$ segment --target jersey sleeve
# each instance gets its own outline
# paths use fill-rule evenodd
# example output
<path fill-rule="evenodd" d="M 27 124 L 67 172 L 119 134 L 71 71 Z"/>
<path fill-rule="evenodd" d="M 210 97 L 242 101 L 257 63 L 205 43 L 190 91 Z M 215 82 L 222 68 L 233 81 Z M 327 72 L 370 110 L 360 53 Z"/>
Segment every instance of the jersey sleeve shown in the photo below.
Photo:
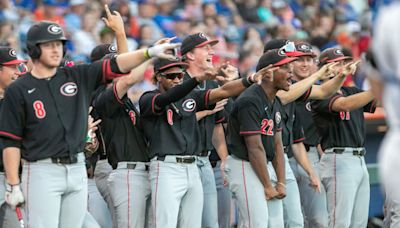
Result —
<path fill-rule="evenodd" d="M 239 101 L 238 106 L 238 119 L 240 132 L 240 135 L 246 135 L 261 134 L 261 117 L 257 107 L 256 103 L 252 102 L 248 99 L 244 99 Z"/>
<path fill-rule="evenodd" d="M 193 100 L 194 98 L 196 102 L 197 110 L 195 111 L 209 110 L 213 109 L 215 106 L 215 104 L 210 104 L 209 101 L 209 95 L 211 91 L 211 89 L 207 90 L 193 90 L 192 95 L 193 93 Z"/>
<path fill-rule="evenodd" d="M 376 100 L 374 100 L 370 102 L 363 107 L 363 111 L 365 112 L 374 113 L 376 109 Z M 360 93 L 365 91 L 357 87 L 349 87 L 350 91 L 353 94 L 355 94 Z"/>
<path fill-rule="evenodd" d="M 227 118 L 226 119 L 226 114 L 225 110 L 222 110 L 218 112 L 215 115 L 215 122 L 216 124 L 220 123 L 224 123 L 225 122 Z"/>
<path fill-rule="evenodd" d="M 338 98 L 343 97 L 343 95 L 337 93 L 329 98 L 324 100 L 315 100 L 311 101 L 311 104 L 312 110 L 317 112 L 333 114 L 338 113 L 333 110 L 332 107 L 334 103 Z"/>
<path fill-rule="evenodd" d="M 124 104 L 123 100 L 119 98 L 116 89 L 116 84 L 115 82 L 113 86 L 102 91 L 99 95 L 94 98 L 93 102 L 93 106 L 96 111 L 102 116 L 105 115 L 103 116 L 111 117 L 115 112 L 116 111 L 120 109 Z"/>
<path fill-rule="evenodd" d="M 150 92 L 146 92 L 140 97 L 139 101 L 139 105 L 141 114 L 141 116 L 145 117 L 148 116 L 159 115 L 164 110 L 162 109 L 160 110 L 155 107 L 155 101 L 156 97 L 160 95 L 160 93 L 156 91 L 148 91 Z"/>
<path fill-rule="evenodd" d="M 302 101 L 306 101 L 310 96 L 312 90 L 312 86 L 308 89 L 307 90 L 307 91 L 301 95 L 297 100 L 296 98 L 296 102 Z"/>
<path fill-rule="evenodd" d="M 8 140 L 8 139 L 12 140 L 16 142 L 15 146 L 19 147 L 21 146 L 21 142 L 23 138 L 23 129 L 25 117 L 24 104 L 22 94 L 18 92 L 17 88 L 10 86 L 6 91 L 5 96 L 0 112 L 0 136 Z"/>

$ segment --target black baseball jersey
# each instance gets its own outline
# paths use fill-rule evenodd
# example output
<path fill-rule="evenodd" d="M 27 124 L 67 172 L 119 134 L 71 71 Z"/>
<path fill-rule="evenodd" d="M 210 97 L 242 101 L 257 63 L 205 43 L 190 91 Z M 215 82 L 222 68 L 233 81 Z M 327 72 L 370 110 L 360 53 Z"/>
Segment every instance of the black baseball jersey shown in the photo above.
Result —
<path fill-rule="evenodd" d="M 132 161 L 147 162 L 149 161 L 146 142 L 140 126 L 139 116 L 140 116 L 138 111 L 128 97 L 124 95 L 123 99 L 119 99 L 116 89 L 116 82 L 113 86 L 103 91 L 94 99 L 93 104 L 94 109 L 99 113 L 102 120 L 102 131 L 104 138 L 108 159 L 113 168 L 115 168 L 118 162 L 127 161 Z"/>
<path fill-rule="evenodd" d="M 312 100 L 307 100 L 305 101 L 301 101 L 296 103 L 296 117 L 298 117 L 299 118 L 304 131 L 305 138 L 303 142 L 305 145 L 312 146 L 317 146 L 319 143 L 319 135 L 318 130 L 314 122 L 314 120 L 312 116 L 311 101 Z"/>
<path fill-rule="evenodd" d="M 220 111 L 215 114 L 207 116 L 198 121 L 200 131 L 201 139 L 201 143 L 204 151 L 209 151 L 214 149 L 214 147 L 212 143 L 212 139 L 214 128 L 216 123 L 222 123 L 225 119 L 223 111 Z M 203 91 L 216 88 L 220 87 L 216 81 L 206 80 L 202 82 L 194 89 L 197 90 Z M 187 72 L 183 80 L 187 80 L 191 78 Z"/>
<path fill-rule="evenodd" d="M 69 68 L 58 68 L 54 76 L 47 79 L 39 79 L 34 77 L 29 73 L 19 78 L 8 87 L 6 91 L 3 106 L 1 110 L 0 131 L 0 136 L 6 139 L 5 146 L 10 145 L 21 148 L 22 157 L 28 161 L 33 161 L 53 157 L 58 157 L 73 156 L 77 153 L 83 151 L 87 131 L 88 111 L 90 95 L 111 72 L 110 60 L 105 60 L 94 63 L 90 65 L 79 65 Z"/>
<path fill-rule="evenodd" d="M 246 89 L 236 100 L 231 114 L 229 118 L 228 129 L 228 135 L 227 140 L 229 153 L 232 154 L 241 159 L 249 161 L 248 152 L 245 141 L 243 136 L 257 134 L 261 135 L 261 138 L 268 161 L 272 161 L 275 155 L 275 146 L 274 137 L 276 132 L 281 131 L 281 120 L 282 122 L 281 112 L 282 104 L 277 96 L 273 101 L 269 101 L 261 86 L 256 84 Z"/>
<path fill-rule="evenodd" d="M 313 117 L 319 131 L 321 138 L 321 143 L 322 149 L 337 147 L 363 147 L 365 142 L 365 133 L 364 112 L 369 112 L 373 113 L 375 110 L 375 101 L 370 102 L 362 108 L 348 112 L 335 112 L 332 108 L 333 102 L 340 97 L 345 96 L 345 97 L 362 92 L 363 91 L 355 87 L 342 87 L 341 90 L 342 94 L 337 93 L 327 100 L 316 100 L 311 102 L 311 106 L 313 111 Z"/>
<path fill-rule="evenodd" d="M 215 107 L 214 105 L 209 105 L 209 96 L 210 90 L 201 91 L 199 90 L 193 90 L 183 98 L 166 106 L 162 110 L 158 111 L 155 108 L 154 102 L 156 97 L 160 94 L 160 90 L 153 90 L 143 94 L 139 101 L 141 113 L 141 119 L 146 137 L 149 142 L 149 157 L 171 155 L 198 155 L 202 150 L 201 139 L 200 132 L 195 113 L 207 109 L 211 109 Z"/>

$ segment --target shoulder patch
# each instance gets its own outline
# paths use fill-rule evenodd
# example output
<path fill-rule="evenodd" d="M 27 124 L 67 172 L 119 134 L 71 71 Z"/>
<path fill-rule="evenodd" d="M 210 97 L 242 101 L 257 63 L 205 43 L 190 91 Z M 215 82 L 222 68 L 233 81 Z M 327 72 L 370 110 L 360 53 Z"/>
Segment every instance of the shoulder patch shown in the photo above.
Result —
<path fill-rule="evenodd" d="M 196 103 L 195 100 L 190 98 L 190 99 L 185 100 L 182 104 L 182 107 L 184 111 L 188 112 L 192 112 L 194 111 L 196 107 Z"/>
<path fill-rule="evenodd" d="M 73 96 L 77 94 L 78 88 L 75 82 L 68 82 L 64 84 L 63 84 L 60 89 L 61 94 L 65 96 Z"/>
<path fill-rule="evenodd" d="M 281 121 L 281 113 L 280 112 L 276 112 L 275 116 L 275 120 L 278 125 Z"/>

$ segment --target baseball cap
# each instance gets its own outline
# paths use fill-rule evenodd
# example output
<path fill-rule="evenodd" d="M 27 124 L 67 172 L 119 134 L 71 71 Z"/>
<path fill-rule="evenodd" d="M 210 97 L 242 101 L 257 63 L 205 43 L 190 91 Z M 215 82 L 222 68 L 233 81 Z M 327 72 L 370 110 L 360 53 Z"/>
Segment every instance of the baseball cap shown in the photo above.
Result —
<path fill-rule="evenodd" d="M 209 44 L 212 46 L 218 43 L 220 41 L 216 40 L 210 40 L 205 34 L 201 33 L 197 33 L 187 36 L 183 41 L 181 47 L 181 55 L 184 55 L 189 52 L 195 48 L 202 47 L 208 44 Z"/>
<path fill-rule="evenodd" d="M 17 59 L 16 51 L 13 49 L 9 47 L 0 47 L 0 65 L 5 65 L 3 66 L 11 65 L 15 65 L 27 62 L 28 61 Z"/>
<path fill-rule="evenodd" d="M 90 58 L 92 62 L 94 62 L 101 59 L 105 56 L 109 54 L 116 54 L 117 52 L 117 48 L 115 45 L 111 44 L 101 44 L 97 46 L 91 51 Z"/>
<path fill-rule="evenodd" d="M 290 42 L 289 40 L 285 39 L 272 39 L 265 44 L 263 52 L 265 53 L 266 52 L 270 50 L 277 49 L 278 49 L 284 46 Z"/>
<path fill-rule="evenodd" d="M 352 59 L 352 57 L 344 55 L 342 50 L 338 48 L 328 48 L 322 52 L 319 58 L 319 66 L 322 66 L 328 63 L 344 60 L 348 59 Z"/>
<path fill-rule="evenodd" d="M 272 49 L 274 50 L 270 50 L 263 54 L 259 60 L 256 69 L 256 71 L 258 71 L 270 65 L 277 67 L 296 60 L 298 59 L 295 57 L 288 57 L 284 51 L 279 49 Z"/>
<path fill-rule="evenodd" d="M 311 45 L 305 42 L 300 42 L 296 44 L 295 45 L 296 50 L 293 52 L 287 52 L 286 55 L 291 57 L 295 57 L 306 56 L 316 57 L 316 54 L 313 52 L 312 47 Z"/>
<path fill-rule="evenodd" d="M 158 72 L 172 67 L 178 67 L 186 69 L 188 65 L 188 64 L 179 60 L 175 60 L 173 61 L 165 59 L 161 59 L 159 58 L 154 61 L 154 72 Z"/>

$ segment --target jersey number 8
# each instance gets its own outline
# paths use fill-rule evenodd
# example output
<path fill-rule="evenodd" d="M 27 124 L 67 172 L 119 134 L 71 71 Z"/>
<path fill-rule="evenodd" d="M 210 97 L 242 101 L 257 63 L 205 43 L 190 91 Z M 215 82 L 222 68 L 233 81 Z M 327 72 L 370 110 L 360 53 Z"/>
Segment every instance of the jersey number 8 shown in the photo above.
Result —
<path fill-rule="evenodd" d="M 43 102 L 41 101 L 36 101 L 33 103 L 33 107 L 35 110 L 36 117 L 39 119 L 43 119 L 46 115 L 46 111 L 45 111 Z"/>

